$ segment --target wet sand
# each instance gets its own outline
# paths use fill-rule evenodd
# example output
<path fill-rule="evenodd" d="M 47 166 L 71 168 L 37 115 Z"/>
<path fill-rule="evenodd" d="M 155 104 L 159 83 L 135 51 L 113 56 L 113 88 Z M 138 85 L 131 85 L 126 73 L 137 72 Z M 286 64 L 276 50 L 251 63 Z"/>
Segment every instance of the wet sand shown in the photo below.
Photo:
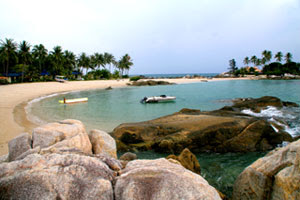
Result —
<path fill-rule="evenodd" d="M 126 79 L 122 80 L 107 80 L 85 81 L 72 81 L 64 83 L 52 82 L 26 83 L 21 84 L 3 85 L 0 86 L 0 92 L 1 96 L 0 101 L 0 155 L 8 154 L 8 141 L 15 137 L 21 133 L 26 132 L 31 133 L 33 128 L 37 127 L 37 125 L 28 120 L 26 115 L 25 108 L 27 102 L 31 100 L 39 97 L 56 93 L 85 90 L 94 89 L 104 89 L 110 86 L 113 88 L 120 87 L 126 87 L 129 80 Z M 162 80 L 177 84 L 190 83 L 209 81 L 232 80 L 249 79 L 245 78 L 206 79 L 189 79 L 181 78 L 179 79 L 154 79 L 157 80 Z"/>

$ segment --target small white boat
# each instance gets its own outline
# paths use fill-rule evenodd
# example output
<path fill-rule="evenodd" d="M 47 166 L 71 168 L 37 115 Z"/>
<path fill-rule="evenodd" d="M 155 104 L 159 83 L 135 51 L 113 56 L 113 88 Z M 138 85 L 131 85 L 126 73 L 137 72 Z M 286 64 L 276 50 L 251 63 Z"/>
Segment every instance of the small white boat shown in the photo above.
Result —
<path fill-rule="evenodd" d="M 175 101 L 176 97 L 172 96 L 160 95 L 161 96 L 145 97 L 139 102 L 144 103 L 151 103 L 166 102 L 171 102 Z"/>
<path fill-rule="evenodd" d="M 67 80 L 66 81 L 64 76 L 55 76 L 55 80 L 58 82 L 63 83 L 65 83 Z"/>
<path fill-rule="evenodd" d="M 88 100 L 88 98 L 82 98 L 70 99 L 66 99 L 64 98 L 63 100 L 59 100 L 59 103 L 66 104 L 79 103 L 83 102 L 87 102 Z"/>

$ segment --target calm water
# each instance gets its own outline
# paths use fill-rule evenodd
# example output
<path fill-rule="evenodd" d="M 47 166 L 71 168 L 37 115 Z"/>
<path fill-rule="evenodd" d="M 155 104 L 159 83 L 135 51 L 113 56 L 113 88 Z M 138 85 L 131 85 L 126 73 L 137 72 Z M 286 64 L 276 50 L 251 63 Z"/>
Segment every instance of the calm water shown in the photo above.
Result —
<path fill-rule="evenodd" d="M 223 81 L 207 82 L 166 86 L 142 87 L 132 87 L 109 90 L 94 90 L 64 94 L 55 96 L 51 98 L 47 98 L 34 102 L 29 110 L 32 115 L 38 116 L 40 120 L 47 122 L 69 118 L 81 120 L 89 129 L 94 128 L 101 129 L 110 132 L 118 125 L 125 122 L 135 122 L 148 120 L 176 112 L 183 108 L 191 108 L 203 110 L 211 110 L 218 109 L 226 105 L 231 105 L 230 99 L 244 97 L 259 97 L 267 95 L 275 96 L 287 101 L 292 101 L 300 104 L 300 81 L 290 81 L 262 80 L 258 81 L 246 80 L 238 80 L 236 81 Z M 176 102 L 172 103 L 150 104 L 142 104 L 138 102 L 145 96 L 155 96 L 163 94 L 177 96 Z M 88 97 L 89 99 L 88 103 L 75 104 L 71 105 L 63 105 L 58 103 L 58 99 L 63 99 L 63 97 L 69 98 Z"/>
<path fill-rule="evenodd" d="M 300 104 L 300 80 L 293 80 L 289 81 L 279 80 L 238 80 L 234 81 L 224 81 L 206 82 L 166 86 L 142 87 L 132 87 L 109 90 L 94 90 L 56 95 L 50 98 L 46 98 L 33 101 L 29 110 L 32 116 L 39 116 L 34 120 L 39 120 L 47 122 L 51 122 L 68 118 L 81 120 L 89 129 L 95 128 L 105 130 L 109 132 L 118 125 L 125 122 L 135 122 L 148 120 L 176 112 L 183 108 L 191 108 L 203 110 L 214 110 L 231 104 L 230 100 L 235 98 L 248 97 L 256 98 L 268 95 L 278 97 L 285 101 L 292 101 Z M 202 171 L 202 175 L 214 186 L 224 193 L 230 196 L 232 191 L 232 187 L 235 179 L 242 170 L 258 158 L 264 155 L 264 153 L 232 154 L 198 154 L 197 157 L 200 163 Z M 276 117 L 289 118 L 290 131 L 295 135 L 300 135 L 300 109 L 284 111 L 289 113 L 275 112 L 270 108 L 267 113 L 262 113 L 264 117 L 274 118 Z M 177 96 L 176 102 L 172 103 L 150 104 L 142 104 L 138 101 L 145 96 L 155 96 L 163 94 Z M 88 103 L 75 104 L 71 105 L 63 105 L 58 103 L 59 99 L 68 98 L 89 97 Z M 140 152 L 138 156 L 141 158 L 153 158 L 164 157 L 165 155 L 152 152 Z"/>
<path fill-rule="evenodd" d="M 173 78 L 189 76 L 196 76 L 209 77 L 213 77 L 218 75 L 220 73 L 184 73 L 180 74 L 141 74 L 146 77 L 161 78 Z M 133 76 L 139 76 L 137 75 L 130 75 Z"/>

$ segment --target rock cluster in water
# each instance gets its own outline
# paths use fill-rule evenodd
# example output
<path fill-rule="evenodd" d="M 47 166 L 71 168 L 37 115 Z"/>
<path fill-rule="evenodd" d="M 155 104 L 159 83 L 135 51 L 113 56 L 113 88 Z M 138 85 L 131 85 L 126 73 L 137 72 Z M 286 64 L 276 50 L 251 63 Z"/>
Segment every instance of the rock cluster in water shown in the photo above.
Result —
<path fill-rule="evenodd" d="M 88 135 L 81 121 L 73 120 L 65 120 L 60 122 L 47 124 L 33 130 L 32 137 L 26 133 L 20 135 L 9 142 L 9 151 L 8 160 L 4 161 L 2 159 L 0 166 L 0 199 L 107 199 L 111 200 L 132 199 L 213 199 L 221 199 L 216 189 L 209 185 L 201 176 L 186 169 L 178 163 L 163 158 L 155 160 L 138 160 L 128 161 L 134 159 L 134 155 L 129 155 L 123 157 L 127 159 L 126 162 L 116 159 L 116 144 L 112 137 L 104 132 L 96 130 L 91 131 Z"/>
<path fill-rule="evenodd" d="M 289 102 L 284 102 L 275 97 L 270 97 L 266 96 L 258 99 L 242 99 L 236 100 L 232 106 L 227 106 L 218 110 L 207 112 L 201 112 L 200 110 L 184 109 L 171 115 L 148 121 L 135 123 L 128 123 L 122 124 L 115 128 L 112 135 L 117 139 L 117 143 L 118 149 L 122 151 L 135 150 L 154 150 L 159 152 L 180 153 L 184 148 L 188 148 L 193 152 L 218 152 L 222 153 L 229 152 L 247 152 L 271 150 L 284 141 L 293 141 L 293 138 L 281 128 L 263 118 L 255 117 L 240 112 L 245 109 L 250 109 L 254 112 L 258 112 L 264 109 L 268 106 L 273 106 L 277 108 L 281 108 L 285 106 L 298 106 L 297 104 Z"/>
<path fill-rule="evenodd" d="M 128 85 L 135 86 L 149 86 L 164 85 L 172 85 L 175 83 L 171 83 L 166 81 L 160 81 L 148 80 L 144 81 L 146 80 L 140 80 L 138 81 L 134 81 Z"/>

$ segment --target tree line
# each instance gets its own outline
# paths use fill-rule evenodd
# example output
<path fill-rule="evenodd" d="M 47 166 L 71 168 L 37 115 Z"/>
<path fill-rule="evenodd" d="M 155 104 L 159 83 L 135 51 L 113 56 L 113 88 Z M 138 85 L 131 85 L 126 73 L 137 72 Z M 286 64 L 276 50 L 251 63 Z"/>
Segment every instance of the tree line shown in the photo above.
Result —
<path fill-rule="evenodd" d="M 67 50 L 63 51 L 62 46 L 56 46 L 50 51 L 47 50 L 43 44 L 31 46 L 27 41 L 23 41 L 18 44 L 12 39 L 6 39 L 4 40 L 0 40 L 0 63 L 3 67 L 0 67 L 0 76 L 13 77 L 15 82 L 36 81 L 46 81 L 53 80 L 56 75 L 62 75 L 70 79 L 76 79 L 78 75 L 82 75 L 85 70 L 85 79 L 98 79 L 103 78 L 107 79 L 112 78 L 118 78 L 128 72 L 133 64 L 131 57 L 127 53 L 118 60 L 111 54 L 106 52 L 104 53 L 95 53 L 92 55 L 88 55 L 84 52 L 77 56 L 71 51 Z"/>
<path fill-rule="evenodd" d="M 289 52 L 284 55 L 282 52 L 277 52 L 274 56 L 273 58 L 272 53 L 273 52 L 266 50 L 264 50 L 261 55 L 263 57 L 259 58 L 254 55 L 250 57 L 248 57 L 248 56 L 244 58 L 243 62 L 246 66 L 239 68 L 238 67 L 237 68 L 235 59 L 231 59 L 229 62 L 229 68 L 228 68 L 230 73 L 236 75 L 254 74 L 279 75 L 283 75 L 286 73 L 298 75 L 296 74 L 300 74 L 300 63 L 293 62 L 292 59 L 293 58 L 291 53 Z M 272 59 L 276 60 L 275 61 L 271 63 Z M 258 69 L 262 66 L 262 70 Z M 252 64 L 252 66 L 249 65 Z"/>

